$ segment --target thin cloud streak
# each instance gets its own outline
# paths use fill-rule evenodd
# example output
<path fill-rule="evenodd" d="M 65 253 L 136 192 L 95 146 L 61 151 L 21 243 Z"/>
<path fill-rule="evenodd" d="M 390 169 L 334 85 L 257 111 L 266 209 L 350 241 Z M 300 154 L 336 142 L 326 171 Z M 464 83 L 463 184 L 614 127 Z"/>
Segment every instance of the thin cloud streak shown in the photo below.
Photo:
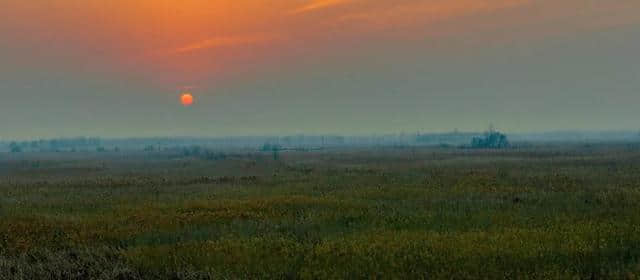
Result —
<path fill-rule="evenodd" d="M 385 25 L 391 23 L 396 24 L 404 22 L 416 24 L 427 22 L 432 22 L 445 20 L 477 13 L 484 13 L 502 9 L 511 8 L 530 3 L 531 0 L 500 0 L 496 1 L 478 0 L 460 0 L 458 1 L 444 1 L 422 2 L 410 4 L 389 7 L 384 10 L 371 10 L 363 12 L 356 12 L 344 15 L 337 18 L 330 22 L 330 24 L 361 23 Z"/>
<path fill-rule="evenodd" d="M 291 11 L 291 14 L 300 14 L 310 12 L 317 10 L 345 4 L 351 1 L 349 0 L 318 0 L 311 2 L 311 3 Z"/>
<path fill-rule="evenodd" d="M 280 36 L 273 34 L 256 34 L 252 35 L 237 36 L 223 37 L 218 37 L 210 38 L 200 41 L 189 44 L 172 50 L 165 53 L 172 54 L 180 54 L 198 51 L 215 48 L 236 46 L 243 45 L 250 45 L 261 44 L 271 42 L 277 40 Z"/>

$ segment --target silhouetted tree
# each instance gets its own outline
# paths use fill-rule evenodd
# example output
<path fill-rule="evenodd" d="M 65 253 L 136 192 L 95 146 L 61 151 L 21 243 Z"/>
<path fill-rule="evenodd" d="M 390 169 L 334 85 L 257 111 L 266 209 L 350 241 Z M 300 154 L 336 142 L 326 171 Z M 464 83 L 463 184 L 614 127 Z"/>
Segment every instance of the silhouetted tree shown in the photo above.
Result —
<path fill-rule="evenodd" d="M 497 149 L 509 147 L 510 145 L 506 135 L 495 130 L 491 127 L 489 131 L 487 131 L 483 137 L 473 137 L 471 145 L 473 148 L 492 149 Z"/>

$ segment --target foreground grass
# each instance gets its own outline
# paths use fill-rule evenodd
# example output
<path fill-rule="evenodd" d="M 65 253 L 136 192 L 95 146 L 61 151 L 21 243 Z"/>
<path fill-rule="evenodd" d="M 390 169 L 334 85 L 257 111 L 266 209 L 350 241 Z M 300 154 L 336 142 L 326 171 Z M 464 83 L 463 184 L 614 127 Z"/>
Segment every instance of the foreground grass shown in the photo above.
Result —
<path fill-rule="evenodd" d="M 241 153 L 216 161 L 177 157 L 169 154 L 97 155 L 68 159 L 60 156 L 45 160 L 39 155 L 3 155 L 0 186 L 0 279 L 99 279 L 326 278 L 638 278 L 640 268 L 640 149 L 621 144 L 594 146 L 552 146 L 503 151 L 473 151 L 427 148 L 409 149 L 348 150 L 284 154 L 277 161 L 266 155 Z"/>

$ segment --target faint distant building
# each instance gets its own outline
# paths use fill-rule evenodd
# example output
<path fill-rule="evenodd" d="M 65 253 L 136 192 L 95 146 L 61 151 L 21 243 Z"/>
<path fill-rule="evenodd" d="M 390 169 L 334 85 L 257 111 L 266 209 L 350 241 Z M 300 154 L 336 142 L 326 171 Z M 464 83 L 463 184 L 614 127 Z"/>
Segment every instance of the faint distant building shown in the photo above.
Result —
<path fill-rule="evenodd" d="M 495 149 L 506 148 L 510 146 L 506 135 L 497 131 L 490 129 L 489 131 L 485 132 L 484 136 L 480 137 L 474 137 L 471 144 L 472 148 L 487 149 Z"/>
<path fill-rule="evenodd" d="M 19 144 L 15 142 L 11 142 L 9 146 L 11 152 L 14 153 L 18 153 L 22 152 L 22 148 Z"/>

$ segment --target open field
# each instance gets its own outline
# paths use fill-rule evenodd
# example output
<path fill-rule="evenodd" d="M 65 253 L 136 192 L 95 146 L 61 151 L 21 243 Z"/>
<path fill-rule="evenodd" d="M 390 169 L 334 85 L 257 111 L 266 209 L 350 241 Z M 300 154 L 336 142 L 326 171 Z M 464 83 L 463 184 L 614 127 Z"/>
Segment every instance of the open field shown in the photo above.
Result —
<path fill-rule="evenodd" d="M 188 157 L 176 152 L 34 153 L 0 154 L 0 279 L 100 279 L 335 278 L 516 278 L 631 278 L 640 278 L 640 145 L 627 144 L 564 144 L 500 150 L 476 150 L 429 147 L 337 149 L 281 152 L 277 155 L 254 151 L 228 151 L 216 158 Z"/>

